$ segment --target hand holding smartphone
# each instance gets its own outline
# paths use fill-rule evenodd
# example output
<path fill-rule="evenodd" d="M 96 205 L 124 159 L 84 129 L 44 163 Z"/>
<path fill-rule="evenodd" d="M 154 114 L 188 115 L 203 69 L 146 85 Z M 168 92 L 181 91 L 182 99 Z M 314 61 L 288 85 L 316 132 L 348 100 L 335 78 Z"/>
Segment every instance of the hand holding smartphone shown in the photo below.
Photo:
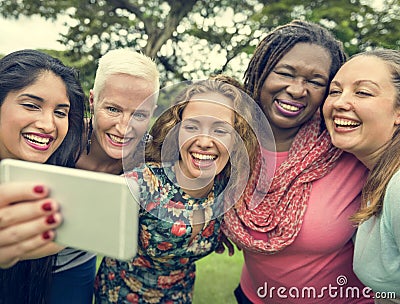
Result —
<path fill-rule="evenodd" d="M 55 241 L 62 245 L 88 251 L 123 260 L 131 259 L 137 253 L 139 201 L 138 186 L 133 183 L 129 188 L 122 176 L 70 168 L 11 159 L 5 159 L 0 162 L 0 183 L 16 181 L 33 181 L 44 184 L 50 188 L 50 197 L 54 198 L 61 206 L 61 211 L 64 221 L 56 231 L 57 235 Z"/>

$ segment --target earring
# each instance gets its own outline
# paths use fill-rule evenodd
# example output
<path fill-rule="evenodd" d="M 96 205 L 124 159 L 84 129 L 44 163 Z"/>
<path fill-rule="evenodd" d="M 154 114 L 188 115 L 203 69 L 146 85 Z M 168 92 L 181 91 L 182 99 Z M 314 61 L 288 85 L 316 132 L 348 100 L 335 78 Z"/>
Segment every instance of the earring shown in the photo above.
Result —
<path fill-rule="evenodd" d="M 88 125 L 87 139 L 86 148 L 86 154 L 88 155 L 90 152 L 91 142 L 91 138 L 93 129 L 92 120 L 92 116 L 91 114 L 90 119 Z"/>
<path fill-rule="evenodd" d="M 145 144 L 151 142 L 153 140 L 153 136 L 147 132 L 146 132 L 142 138 L 141 140 L 143 144 L 144 143 Z"/>

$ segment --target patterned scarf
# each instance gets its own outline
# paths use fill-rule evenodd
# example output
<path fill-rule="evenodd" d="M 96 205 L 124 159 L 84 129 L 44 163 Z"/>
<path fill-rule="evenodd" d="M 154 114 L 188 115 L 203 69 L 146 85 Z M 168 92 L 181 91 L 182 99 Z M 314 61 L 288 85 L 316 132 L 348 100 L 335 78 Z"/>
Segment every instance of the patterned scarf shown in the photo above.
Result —
<path fill-rule="evenodd" d="M 341 150 L 335 148 L 331 143 L 329 135 L 326 130 L 320 133 L 320 117 L 315 117 L 301 128 L 295 138 L 290 149 L 288 159 L 279 166 L 270 182 L 264 173 L 267 167 L 266 160 L 260 156 L 245 189 L 237 204 L 225 213 L 224 218 L 223 230 L 228 237 L 240 247 L 252 251 L 267 254 L 273 254 L 293 243 L 301 228 L 312 186 L 312 182 L 321 178 L 331 171 L 336 161 L 341 154 Z M 250 235 L 247 228 L 267 234 L 267 241 L 256 239 Z M 254 206 L 254 200 L 259 203 Z"/>

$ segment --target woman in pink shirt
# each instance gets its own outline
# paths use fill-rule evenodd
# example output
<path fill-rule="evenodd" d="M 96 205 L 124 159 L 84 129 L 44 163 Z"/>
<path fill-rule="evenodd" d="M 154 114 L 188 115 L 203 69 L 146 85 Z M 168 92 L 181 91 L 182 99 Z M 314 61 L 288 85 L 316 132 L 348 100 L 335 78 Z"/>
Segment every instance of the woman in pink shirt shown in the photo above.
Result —
<path fill-rule="evenodd" d="M 332 78 L 346 59 L 341 43 L 336 40 L 329 31 L 316 24 L 295 20 L 270 32 L 258 45 L 245 74 L 245 90 L 260 105 L 270 124 L 275 138 L 276 152 L 264 149 L 256 167 L 239 202 L 225 214 L 224 232 L 243 250 L 245 261 L 239 286 L 234 292 L 239 303 L 373 303 L 371 290 L 363 286 L 352 271 L 353 244 L 352 239 L 355 230 L 348 218 L 358 210 L 360 203 L 360 193 L 366 174 L 366 168 L 352 156 L 333 147 L 320 115 L 320 108 L 327 94 L 327 89 Z M 271 171 L 268 163 L 270 159 L 276 160 L 277 167 L 272 179 L 268 179 L 263 169 Z"/>

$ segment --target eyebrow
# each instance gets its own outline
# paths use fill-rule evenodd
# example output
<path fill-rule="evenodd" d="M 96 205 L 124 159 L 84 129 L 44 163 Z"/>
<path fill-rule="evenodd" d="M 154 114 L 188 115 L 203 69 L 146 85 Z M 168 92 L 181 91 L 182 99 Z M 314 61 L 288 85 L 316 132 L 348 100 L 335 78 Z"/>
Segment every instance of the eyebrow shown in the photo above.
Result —
<path fill-rule="evenodd" d="M 231 126 L 231 124 L 230 123 L 223 120 L 217 120 L 219 121 L 215 121 L 211 124 L 216 125 L 227 125 Z M 182 121 L 184 122 L 188 122 L 198 123 L 202 122 L 198 119 L 192 118 L 188 118 L 184 120 Z"/>
<path fill-rule="evenodd" d="M 104 105 L 107 106 L 111 106 L 116 108 L 119 109 L 125 110 L 125 108 L 121 107 L 122 106 L 117 103 L 115 103 L 111 101 L 104 101 Z M 135 109 L 134 108 L 134 112 L 146 113 L 150 113 L 150 110 L 141 108 L 142 107 L 139 107 Z"/>
<path fill-rule="evenodd" d="M 364 83 L 368 83 L 373 85 L 379 88 L 380 88 L 379 84 L 371 80 L 357 80 L 357 81 L 353 83 L 356 85 L 360 85 Z M 341 84 L 340 82 L 336 80 L 332 80 L 331 83 L 332 84 L 336 84 L 334 85 L 340 86 Z"/>
<path fill-rule="evenodd" d="M 380 87 L 379 84 L 371 80 L 366 80 L 368 79 L 364 80 L 362 79 L 355 82 L 356 86 L 357 85 L 363 84 L 361 83 L 369 83 L 373 85 L 374 85 L 379 88 Z"/>
<path fill-rule="evenodd" d="M 46 102 L 45 101 L 44 99 L 38 96 L 26 93 L 24 94 L 18 95 L 21 97 L 28 97 L 42 103 Z M 57 107 L 70 108 L 70 104 L 58 104 Z"/>

